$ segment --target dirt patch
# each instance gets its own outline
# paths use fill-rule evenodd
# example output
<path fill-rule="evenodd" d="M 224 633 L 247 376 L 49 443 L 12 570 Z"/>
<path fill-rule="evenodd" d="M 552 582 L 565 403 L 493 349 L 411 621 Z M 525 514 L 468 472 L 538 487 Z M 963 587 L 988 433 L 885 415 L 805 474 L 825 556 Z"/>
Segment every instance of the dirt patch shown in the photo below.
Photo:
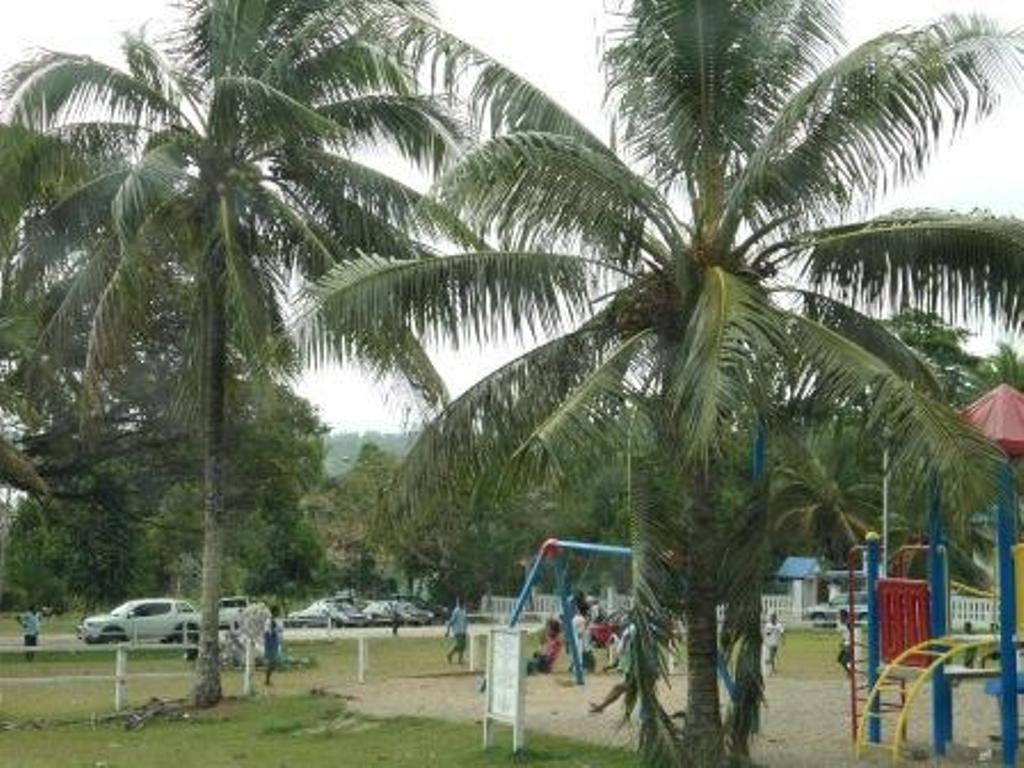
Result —
<path fill-rule="evenodd" d="M 789 679 L 777 676 L 768 680 L 760 733 L 754 746 L 757 762 L 775 768 L 813 768 L 857 765 L 852 754 L 848 688 L 841 676 L 819 679 Z M 601 716 L 588 714 L 588 702 L 600 700 L 618 680 L 612 675 L 593 675 L 584 687 L 577 687 L 567 675 L 529 677 L 527 684 L 527 729 L 608 746 L 629 746 L 635 743 L 637 722 L 623 720 L 622 709 L 613 707 Z M 459 721 L 481 722 L 484 705 L 478 678 L 463 675 L 390 679 L 345 687 L 342 692 L 350 697 L 350 706 L 366 714 L 384 717 L 407 715 Z M 928 759 L 928 765 L 975 765 L 993 745 L 990 735 L 999 729 L 996 702 L 981 691 L 981 685 L 965 683 L 954 692 L 955 728 L 958 745 L 942 762 L 930 762 L 929 744 L 931 716 L 929 694 L 923 694 L 912 712 L 908 741 L 919 746 L 914 750 Z M 685 707 L 686 677 L 672 677 L 670 690 L 666 691 L 666 705 L 671 711 Z M 864 764 L 888 764 L 888 754 L 865 757 Z"/>

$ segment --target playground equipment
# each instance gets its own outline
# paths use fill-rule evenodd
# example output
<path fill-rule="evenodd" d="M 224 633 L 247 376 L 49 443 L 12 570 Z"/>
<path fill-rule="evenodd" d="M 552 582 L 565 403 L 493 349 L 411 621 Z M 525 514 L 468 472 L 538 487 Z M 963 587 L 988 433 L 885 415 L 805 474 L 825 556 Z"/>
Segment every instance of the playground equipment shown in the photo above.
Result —
<path fill-rule="evenodd" d="M 531 592 L 541 575 L 544 564 L 549 564 L 554 570 L 559 599 L 562 609 L 562 625 L 567 629 L 565 633 L 577 684 L 585 684 L 585 673 L 580 649 L 577 644 L 575 634 L 571 629 L 574 610 L 572 585 L 569 577 L 567 553 L 573 552 L 626 559 L 632 559 L 632 550 L 626 547 L 575 541 L 566 541 L 550 538 L 543 543 L 530 568 L 514 604 L 509 623 L 509 627 L 515 627 L 531 599 Z M 735 682 L 721 656 L 717 660 L 718 674 L 731 700 L 735 701 L 737 695 Z"/>
<path fill-rule="evenodd" d="M 952 680 L 990 678 L 985 691 L 999 698 L 1002 766 L 1015 766 L 1018 746 L 1018 694 L 1024 690 L 1024 679 L 1017 677 L 1017 632 L 1024 629 L 1024 545 L 1015 545 L 1017 504 L 1012 460 L 1024 455 L 1024 394 L 1003 384 L 964 410 L 962 417 L 1002 449 L 1006 457 L 997 476 L 997 549 L 999 634 L 995 636 L 955 635 L 949 625 L 949 581 L 938 484 L 933 482 L 929 500 L 929 534 L 927 544 L 909 548 L 926 554 L 927 582 L 904 577 L 880 578 L 879 536 L 870 533 L 863 551 L 866 559 L 868 618 L 865 698 L 860 699 L 856 674 L 851 676 L 851 696 L 855 746 L 858 757 L 868 748 L 887 749 L 894 763 L 900 759 L 912 707 L 929 683 L 932 697 L 932 747 L 935 755 L 944 755 L 953 737 Z M 987 670 L 954 665 L 950 663 L 969 654 L 981 656 L 999 651 L 999 669 Z"/>
<path fill-rule="evenodd" d="M 533 588 L 541 576 L 543 567 L 547 563 L 553 567 L 555 576 L 557 593 L 562 610 L 562 621 L 577 683 L 583 685 L 584 673 L 581 650 L 576 641 L 575 632 L 571 631 L 572 621 L 575 614 L 572 587 L 569 577 L 567 554 L 573 552 L 624 559 L 631 559 L 632 553 L 628 547 L 573 541 L 564 541 L 551 538 L 544 542 L 534 560 L 514 604 L 510 619 L 509 626 L 514 628 L 529 603 Z"/>

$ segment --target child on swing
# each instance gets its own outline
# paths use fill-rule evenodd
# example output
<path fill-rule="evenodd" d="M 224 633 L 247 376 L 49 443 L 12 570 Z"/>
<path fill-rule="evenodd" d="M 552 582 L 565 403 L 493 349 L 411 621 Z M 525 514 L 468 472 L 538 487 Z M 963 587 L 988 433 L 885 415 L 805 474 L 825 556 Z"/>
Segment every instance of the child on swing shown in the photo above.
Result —
<path fill-rule="evenodd" d="M 554 664 L 562 649 L 561 630 L 561 624 L 557 619 L 551 618 L 546 622 L 545 636 L 541 647 L 527 663 L 527 675 L 539 673 L 550 673 Z"/>

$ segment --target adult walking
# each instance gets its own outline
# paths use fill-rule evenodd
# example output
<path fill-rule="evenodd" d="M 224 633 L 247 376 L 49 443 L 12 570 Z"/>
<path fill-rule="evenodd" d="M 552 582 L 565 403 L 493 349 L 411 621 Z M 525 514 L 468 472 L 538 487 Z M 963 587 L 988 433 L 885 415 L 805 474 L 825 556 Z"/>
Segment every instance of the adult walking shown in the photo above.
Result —
<path fill-rule="evenodd" d="M 279 613 L 278 607 L 274 606 L 271 610 L 271 614 L 266 624 L 263 635 L 264 647 L 265 675 L 265 686 L 270 687 L 272 674 L 275 669 L 279 668 L 281 660 L 281 651 L 283 628 L 278 619 Z"/>
<path fill-rule="evenodd" d="M 446 638 L 450 635 L 454 638 L 453 644 L 447 654 L 447 661 L 451 665 L 453 656 L 457 655 L 459 665 L 463 665 L 467 642 L 468 624 L 468 618 L 460 598 L 456 602 L 448 620 L 446 628 Z"/>

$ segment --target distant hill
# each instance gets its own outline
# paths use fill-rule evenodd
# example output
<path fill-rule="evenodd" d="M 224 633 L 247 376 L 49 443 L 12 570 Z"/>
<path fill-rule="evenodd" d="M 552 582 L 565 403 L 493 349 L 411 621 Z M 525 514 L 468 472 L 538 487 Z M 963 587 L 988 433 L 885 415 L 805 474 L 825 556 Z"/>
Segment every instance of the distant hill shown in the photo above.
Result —
<path fill-rule="evenodd" d="M 358 455 L 363 444 L 372 443 L 387 452 L 399 457 L 404 457 L 416 436 L 415 433 L 340 432 L 331 434 L 325 438 L 325 471 L 329 477 L 337 477 L 347 473 Z"/>

